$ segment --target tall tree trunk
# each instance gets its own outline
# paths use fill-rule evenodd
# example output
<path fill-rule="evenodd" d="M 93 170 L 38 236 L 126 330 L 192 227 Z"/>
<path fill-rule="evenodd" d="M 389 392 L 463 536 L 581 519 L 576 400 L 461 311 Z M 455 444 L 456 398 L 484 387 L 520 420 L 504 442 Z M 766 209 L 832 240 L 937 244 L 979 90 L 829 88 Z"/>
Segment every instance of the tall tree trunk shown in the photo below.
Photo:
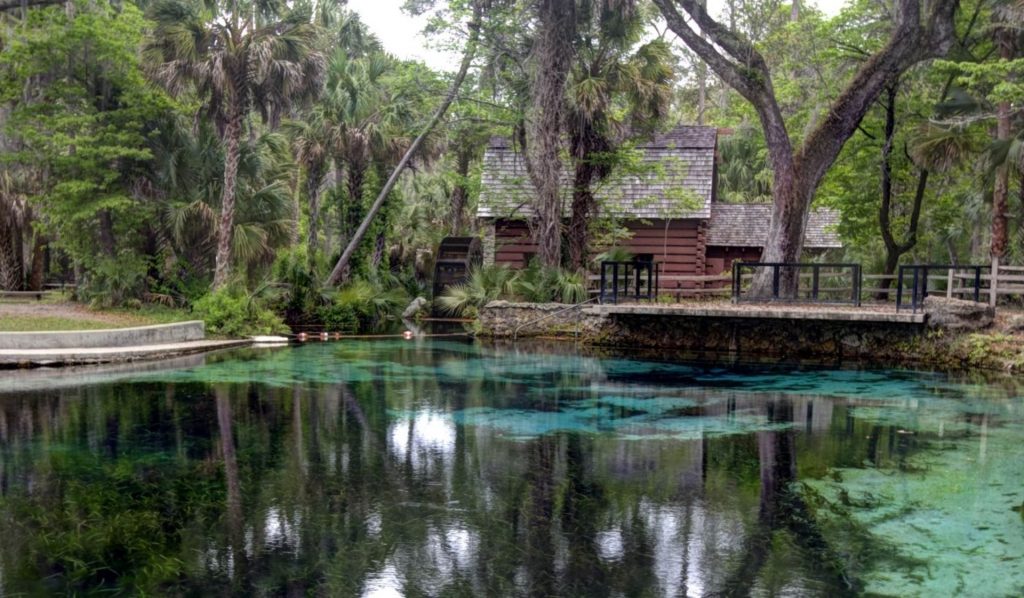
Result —
<path fill-rule="evenodd" d="M 1001 260 L 1006 254 L 1008 242 L 1009 165 L 1005 161 L 996 169 L 993 193 L 991 239 L 990 253 L 991 259 L 991 274 L 993 281 L 997 279 Z M 997 107 L 997 125 L 996 138 L 1001 141 L 1008 140 L 1010 136 L 1010 104 L 1006 102 L 1000 102 Z M 1012 49 L 1008 40 L 1002 40 L 1000 51 L 1001 59 L 1009 61 L 1012 57 Z M 992 284 L 990 294 L 990 305 L 995 306 L 998 300 L 997 284 Z"/>
<path fill-rule="evenodd" d="M 572 44 L 575 27 L 575 0 L 538 0 L 539 25 L 534 48 L 534 71 L 531 88 L 531 108 L 526 127 L 527 145 L 525 153 L 527 169 L 536 194 L 534 206 L 536 217 L 533 233 L 538 247 L 538 256 L 542 264 L 549 267 L 561 266 L 562 212 L 561 180 L 562 166 L 561 157 L 565 89 L 572 58 Z"/>
<path fill-rule="evenodd" d="M 893 234 L 891 221 L 892 195 L 891 158 L 895 135 L 896 125 L 895 113 L 898 85 L 894 83 L 887 89 L 885 107 L 886 112 L 884 129 L 885 135 L 881 159 L 881 201 L 879 209 L 879 222 L 881 235 L 886 251 L 883 274 L 890 277 L 896 270 L 900 257 L 912 249 L 917 243 L 917 231 L 925 192 L 930 172 L 926 168 L 920 171 L 914 196 L 910 220 L 903 240 L 898 242 Z M 888 291 L 893 281 L 889 278 L 883 278 L 880 283 L 881 290 L 875 298 L 888 301 Z"/>
<path fill-rule="evenodd" d="M 235 192 L 240 152 L 240 138 L 242 130 L 242 117 L 239 109 L 235 107 L 225 127 L 224 139 L 225 144 L 224 173 L 220 215 L 217 234 L 217 248 L 215 260 L 215 267 L 212 290 L 217 290 L 227 285 L 231 272 L 231 266 L 235 203 Z"/>
<path fill-rule="evenodd" d="M 468 199 L 468 192 L 467 183 L 472 155 L 467 151 L 459 151 L 457 157 L 456 172 L 458 179 L 452 191 L 450 220 L 451 224 L 451 234 L 458 235 L 467 228 L 466 217 L 466 206 Z"/>
<path fill-rule="evenodd" d="M 594 168 L 589 164 L 583 161 L 576 163 L 574 177 L 573 196 L 570 220 L 568 228 L 568 244 L 570 265 L 574 270 L 581 271 L 586 269 L 589 256 L 589 224 L 596 207 L 591 184 L 594 174 Z"/>
<path fill-rule="evenodd" d="M 381 190 L 370 209 L 346 247 L 327 280 L 327 284 L 336 286 L 347 279 L 351 257 L 368 230 L 374 218 L 380 210 L 401 175 L 427 136 L 433 131 L 455 99 L 467 74 L 476 50 L 480 26 L 481 8 L 478 2 L 473 1 L 473 17 L 469 24 L 470 34 L 459 69 L 444 100 L 419 135 L 409 147 Z"/>
<path fill-rule="evenodd" d="M 99 226 L 98 235 L 100 246 L 103 252 L 107 257 L 112 258 L 116 257 L 116 244 L 113 227 L 114 228 L 112 216 L 109 210 L 101 210 L 98 215 L 99 217 Z"/>
<path fill-rule="evenodd" d="M 307 190 L 309 202 L 309 219 L 307 245 L 307 258 L 310 269 L 314 267 L 319 247 L 320 198 L 320 191 L 322 175 L 322 169 L 318 166 L 313 166 L 307 173 Z"/>
<path fill-rule="evenodd" d="M 45 250 L 47 242 L 43 235 L 36 233 L 32 251 L 30 273 L 28 283 L 28 290 L 37 291 L 42 291 L 45 277 Z"/>
<path fill-rule="evenodd" d="M 19 224 L 19 219 L 16 214 L 0 213 L 0 290 L 21 290 L 24 282 L 23 265 L 23 243 Z"/>

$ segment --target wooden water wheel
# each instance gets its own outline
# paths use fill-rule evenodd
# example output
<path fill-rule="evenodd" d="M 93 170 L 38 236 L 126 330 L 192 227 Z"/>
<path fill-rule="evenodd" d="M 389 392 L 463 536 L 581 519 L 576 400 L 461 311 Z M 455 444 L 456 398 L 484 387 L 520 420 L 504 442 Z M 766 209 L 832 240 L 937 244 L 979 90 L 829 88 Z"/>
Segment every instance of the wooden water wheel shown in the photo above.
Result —
<path fill-rule="evenodd" d="M 434 298 L 439 297 L 448 286 L 465 283 L 472 268 L 477 267 L 482 264 L 483 258 L 482 246 L 479 237 L 446 237 L 440 243 L 434 268 L 433 289 Z"/>

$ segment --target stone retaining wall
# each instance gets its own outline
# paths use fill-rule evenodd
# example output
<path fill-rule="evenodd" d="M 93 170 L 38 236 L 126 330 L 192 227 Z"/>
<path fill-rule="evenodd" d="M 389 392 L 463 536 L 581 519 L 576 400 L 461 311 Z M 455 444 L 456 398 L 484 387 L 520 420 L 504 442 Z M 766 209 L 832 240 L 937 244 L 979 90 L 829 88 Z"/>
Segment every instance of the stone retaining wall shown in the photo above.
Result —
<path fill-rule="evenodd" d="M 0 333 L 0 350 L 25 350 L 130 347 L 190 342 L 205 339 L 205 324 L 201 321 L 184 322 L 131 328 L 77 331 L 19 332 L 10 332 Z"/>
<path fill-rule="evenodd" d="M 574 306 L 558 303 L 517 303 L 505 301 L 495 301 L 486 305 L 479 313 L 481 335 L 499 338 L 542 336 L 573 336 L 577 331 L 584 336 L 592 336 L 599 333 L 604 318 L 594 313 L 592 309 L 584 306 Z"/>
<path fill-rule="evenodd" d="M 883 322 L 774 319 L 764 318 L 615 315 L 608 318 L 600 336 L 584 340 L 598 344 L 619 346 L 656 347 L 698 353 L 757 356 L 776 356 L 788 359 L 816 358 L 828 362 L 847 360 L 876 362 L 903 355 L 909 343 L 924 333 L 924 324 Z"/>
<path fill-rule="evenodd" d="M 901 356 L 911 342 L 922 336 L 925 330 L 924 322 L 878 321 L 853 319 L 839 320 L 768 317 L 605 313 L 600 307 L 588 307 L 566 310 L 563 304 L 529 304 L 493 302 L 480 311 L 481 335 L 499 338 L 538 336 L 555 336 L 572 337 L 578 325 L 580 341 L 593 345 L 662 349 L 695 353 L 817 359 L 830 362 L 848 359 L 877 362 Z"/>

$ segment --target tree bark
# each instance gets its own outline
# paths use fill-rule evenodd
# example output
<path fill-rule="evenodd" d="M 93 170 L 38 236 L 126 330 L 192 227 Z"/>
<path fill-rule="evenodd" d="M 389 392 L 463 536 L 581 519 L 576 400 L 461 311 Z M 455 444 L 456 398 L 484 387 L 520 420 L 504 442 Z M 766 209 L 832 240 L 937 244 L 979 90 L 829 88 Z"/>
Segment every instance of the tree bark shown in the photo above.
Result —
<path fill-rule="evenodd" d="M 910 220 L 908 224 L 906 234 L 902 241 L 897 241 L 893 233 L 891 220 L 892 194 L 891 158 L 896 128 L 896 119 L 895 115 L 898 84 L 894 82 L 886 91 L 885 109 L 886 113 L 884 129 L 885 139 L 882 150 L 881 165 L 881 202 L 879 210 L 879 222 L 881 235 L 886 251 L 883 275 L 890 276 L 896 271 L 900 257 L 909 251 L 916 245 L 918 227 L 924 195 L 930 173 L 926 168 L 920 171 L 914 196 Z M 888 300 L 888 290 L 892 282 L 890 278 L 882 278 L 880 284 L 881 291 L 875 297 L 882 300 Z"/>
<path fill-rule="evenodd" d="M 991 274 L 994 282 L 997 278 L 1000 264 L 1007 251 L 1008 239 L 1009 166 L 1005 162 L 996 169 L 993 192 L 991 238 L 990 252 L 991 260 Z M 1010 139 L 1010 104 L 1006 102 L 1000 102 L 997 107 L 997 123 L 996 140 L 1003 141 Z M 1012 56 L 1012 49 L 1009 42 L 1001 39 L 1000 50 L 1002 60 L 1010 60 Z M 997 285 L 993 282 L 990 292 L 990 305 L 995 306 L 998 300 Z"/>
<path fill-rule="evenodd" d="M 316 262 L 316 258 L 319 248 L 320 195 L 320 191 L 322 175 L 322 169 L 318 166 L 314 166 L 307 171 L 307 191 L 309 203 L 309 219 L 307 245 L 307 258 L 310 269 L 314 267 Z"/>
<path fill-rule="evenodd" d="M 113 228 L 114 227 L 112 216 L 109 210 L 101 210 L 99 213 L 99 238 L 100 246 L 103 252 L 107 257 L 112 258 L 116 257 L 116 243 Z"/>
<path fill-rule="evenodd" d="M 568 230 L 568 244 L 570 265 L 574 270 L 581 271 L 586 269 L 588 259 L 589 241 L 589 223 L 596 206 L 591 186 L 592 175 L 590 166 L 583 162 L 578 162 L 575 168 L 573 195 L 570 220 Z"/>
<path fill-rule="evenodd" d="M 407 149 L 401 160 L 392 172 L 370 209 L 346 247 L 326 281 L 327 285 L 336 286 L 344 282 L 348 276 L 350 260 L 369 228 L 375 216 L 379 212 L 391 191 L 426 137 L 433 131 L 455 99 L 467 74 L 476 50 L 479 31 L 481 11 L 479 3 L 473 2 L 473 17 L 469 24 L 470 34 L 459 69 L 444 100 L 420 134 Z"/>
<path fill-rule="evenodd" d="M 24 282 L 24 269 L 23 242 L 20 219 L 17 214 L 0 212 L 0 289 L 7 290 L 22 290 Z M 10 208 L 0 208 L 8 212 Z"/>
<path fill-rule="evenodd" d="M 536 217 L 533 233 L 538 247 L 538 257 L 545 267 L 559 267 L 561 263 L 562 217 L 561 175 L 562 171 L 561 153 L 565 88 L 571 64 L 573 35 L 575 30 L 575 0 L 538 0 L 538 30 L 534 48 L 534 71 L 531 88 L 531 108 L 526 128 L 528 143 L 524 153 L 528 158 L 526 165 L 536 195 L 534 206 Z"/>
<path fill-rule="evenodd" d="M 799 150 L 794 151 L 776 99 L 767 62 L 750 42 L 712 19 L 697 0 L 654 0 L 673 32 L 725 81 L 753 105 L 762 125 L 774 174 L 773 207 L 762 262 L 798 262 L 802 254 L 803 240 L 811 200 L 821 180 L 888 81 L 921 60 L 946 54 L 954 39 L 953 17 L 958 4 L 955 0 L 937 0 L 929 4 L 930 12 L 922 17 L 920 0 L 897 0 L 895 25 L 886 45 L 864 63 L 821 121 L 808 136 Z M 798 280 L 794 270 L 785 268 L 779 291 L 786 296 L 795 296 Z M 765 269 L 754 281 L 753 295 L 765 296 L 770 290 L 770 280 Z M 677 8 L 687 13 L 701 33 L 694 30 Z"/>
<path fill-rule="evenodd" d="M 232 111 L 224 130 L 225 151 L 221 211 L 218 226 L 214 276 L 212 286 L 213 291 L 223 288 L 228 282 L 231 272 L 232 247 L 235 205 L 235 191 L 240 153 L 240 142 L 242 119 L 240 110 L 236 107 Z"/>
<path fill-rule="evenodd" d="M 42 291 L 45 277 L 45 250 L 47 242 L 43 235 L 36 233 L 31 258 L 31 265 L 28 283 L 28 290 L 35 291 Z"/>
<path fill-rule="evenodd" d="M 457 152 L 456 172 L 458 179 L 452 191 L 450 220 L 452 235 L 458 235 L 467 228 L 466 217 L 466 205 L 468 201 L 468 194 L 467 183 L 471 159 L 471 155 L 469 151 L 464 150 Z"/>

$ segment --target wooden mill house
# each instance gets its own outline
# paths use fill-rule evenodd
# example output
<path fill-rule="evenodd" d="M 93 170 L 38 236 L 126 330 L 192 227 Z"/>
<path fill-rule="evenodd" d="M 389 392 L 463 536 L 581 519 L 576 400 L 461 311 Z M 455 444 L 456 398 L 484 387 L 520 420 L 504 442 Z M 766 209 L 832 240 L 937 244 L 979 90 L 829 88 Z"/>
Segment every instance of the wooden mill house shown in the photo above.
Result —
<path fill-rule="evenodd" d="M 637 163 L 625 172 L 617 172 L 595 188 L 602 217 L 611 218 L 629 234 L 616 244 L 637 258 L 652 260 L 659 265 L 663 290 L 690 288 L 697 286 L 683 282 L 695 277 L 716 276 L 730 269 L 734 260 L 758 261 L 767 236 L 771 205 L 763 203 L 733 204 L 717 202 L 717 131 L 714 127 L 680 126 L 636 145 Z M 495 138 L 485 152 L 477 217 L 483 236 L 484 264 L 506 264 L 514 268 L 523 267 L 538 253 L 526 221 L 530 216 L 533 190 L 521 156 L 506 139 Z M 842 245 L 834 230 L 838 217 L 832 209 L 815 209 L 810 214 L 804 246 L 810 256 Z M 571 177 L 567 171 L 563 176 L 565 217 L 570 205 Z M 592 247 L 596 253 L 607 247 Z"/>

